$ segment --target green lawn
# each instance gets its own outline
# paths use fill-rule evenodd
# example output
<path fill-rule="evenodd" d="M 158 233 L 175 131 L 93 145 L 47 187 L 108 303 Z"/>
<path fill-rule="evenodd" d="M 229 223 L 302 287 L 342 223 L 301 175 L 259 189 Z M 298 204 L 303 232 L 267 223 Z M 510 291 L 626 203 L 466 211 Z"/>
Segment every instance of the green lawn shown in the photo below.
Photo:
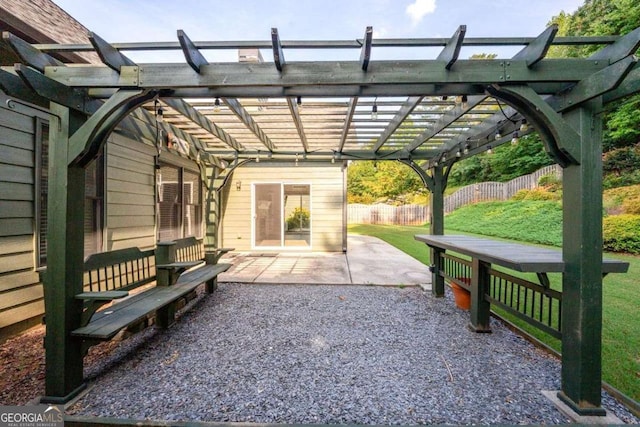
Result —
<path fill-rule="evenodd" d="M 628 274 L 610 274 L 604 279 L 603 296 L 603 380 L 609 383 L 635 400 L 640 400 L 640 326 L 640 284 L 637 279 L 640 275 L 640 257 L 611 254 L 607 254 L 608 257 L 620 259 L 631 263 Z M 349 233 L 375 236 L 389 243 L 425 264 L 430 265 L 429 252 L 424 244 L 414 240 L 414 234 L 427 234 L 429 228 L 422 226 L 349 225 Z M 504 313 L 499 313 L 559 351 L 561 345 L 557 340 Z M 553 273 L 550 277 L 554 288 L 561 289 L 561 275 Z M 509 274 L 518 275 L 536 282 L 535 275 L 521 275 L 509 270 Z M 447 225 L 447 233 L 456 234 L 472 234 L 450 229 Z"/>

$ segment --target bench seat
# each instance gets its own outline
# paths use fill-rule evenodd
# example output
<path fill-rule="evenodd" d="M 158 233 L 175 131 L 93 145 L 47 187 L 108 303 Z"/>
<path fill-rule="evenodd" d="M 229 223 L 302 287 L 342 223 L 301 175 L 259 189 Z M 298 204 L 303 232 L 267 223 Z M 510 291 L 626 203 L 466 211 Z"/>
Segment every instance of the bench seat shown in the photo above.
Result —
<path fill-rule="evenodd" d="M 193 291 L 200 285 L 214 279 L 219 274 L 231 268 L 230 264 L 207 264 L 200 267 L 186 272 L 181 275 L 174 286 L 157 286 L 130 297 L 104 310 L 97 312 L 86 326 L 81 327 L 72 331 L 72 336 L 92 340 L 110 340 L 121 330 L 144 319 L 148 315 L 159 310 L 167 308 L 181 298 Z M 171 316 L 174 311 L 170 310 Z"/>

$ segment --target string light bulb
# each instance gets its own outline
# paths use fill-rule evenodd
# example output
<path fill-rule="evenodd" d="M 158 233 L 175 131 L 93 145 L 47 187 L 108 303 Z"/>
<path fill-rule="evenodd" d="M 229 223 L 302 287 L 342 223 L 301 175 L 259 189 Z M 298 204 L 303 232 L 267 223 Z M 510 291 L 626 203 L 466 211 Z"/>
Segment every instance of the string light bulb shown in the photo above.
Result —
<path fill-rule="evenodd" d="M 487 154 L 490 155 L 494 154 L 493 153 L 493 150 L 491 146 L 489 145 L 487 150 Z"/>
<path fill-rule="evenodd" d="M 468 106 L 468 96 L 466 95 L 462 95 L 459 97 L 459 101 L 462 109 L 466 109 Z"/>
<path fill-rule="evenodd" d="M 470 144 L 467 143 L 464 147 L 463 152 L 463 154 L 467 155 L 469 152 L 470 148 Z"/>
<path fill-rule="evenodd" d="M 496 131 L 494 139 L 497 140 L 501 139 L 502 137 L 502 135 L 499 129 L 496 129 Z"/>
<path fill-rule="evenodd" d="M 521 132 L 526 132 L 529 128 L 529 127 L 528 123 L 526 119 L 522 119 L 522 121 L 519 128 Z"/>
<path fill-rule="evenodd" d="M 462 153 L 460 149 L 459 148 L 456 152 L 456 158 L 460 158 L 462 155 Z"/>
<path fill-rule="evenodd" d="M 378 119 L 378 111 L 377 100 L 377 96 L 374 100 L 374 103 L 372 109 L 371 116 L 371 120 L 375 121 L 376 120 Z"/>
<path fill-rule="evenodd" d="M 214 112 L 217 113 L 220 111 L 220 107 L 221 103 L 219 98 L 217 97 L 216 96 L 214 103 Z"/>
<path fill-rule="evenodd" d="M 296 104 L 299 110 L 300 109 L 302 108 L 302 100 L 301 96 L 297 96 L 296 103 Z"/>
<path fill-rule="evenodd" d="M 163 121 L 163 115 L 164 111 L 163 111 L 162 107 L 158 107 L 156 111 L 156 120 L 158 123 L 162 123 Z"/>
<path fill-rule="evenodd" d="M 333 164 L 335 164 L 336 160 L 336 154 L 334 153 L 332 157 L 331 162 Z"/>
<path fill-rule="evenodd" d="M 511 143 L 512 145 L 516 145 L 519 141 L 519 135 L 518 131 L 515 131 L 512 136 Z"/>

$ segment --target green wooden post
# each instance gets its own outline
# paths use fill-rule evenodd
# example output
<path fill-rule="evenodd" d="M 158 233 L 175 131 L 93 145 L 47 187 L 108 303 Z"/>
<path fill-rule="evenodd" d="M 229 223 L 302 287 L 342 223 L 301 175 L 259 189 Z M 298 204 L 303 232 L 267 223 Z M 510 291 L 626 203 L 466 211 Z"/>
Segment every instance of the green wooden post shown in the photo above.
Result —
<path fill-rule="evenodd" d="M 490 276 L 490 265 L 475 258 L 472 261 L 472 275 L 470 297 L 471 297 L 470 318 L 470 328 L 476 332 L 491 332 L 490 327 L 490 303 L 484 298 L 489 286 Z"/>
<path fill-rule="evenodd" d="M 444 191 L 446 184 L 446 180 L 441 166 L 431 168 L 433 186 L 430 203 L 430 233 L 433 235 L 444 235 Z M 444 297 L 444 278 L 439 274 L 443 267 L 442 259 L 440 256 L 441 251 L 431 248 L 430 251 L 431 260 L 433 265 L 432 280 L 432 294 L 437 297 Z"/>
<path fill-rule="evenodd" d="M 215 251 L 218 247 L 218 237 L 220 206 L 220 198 L 215 186 L 215 180 L 221 171 L 215 167 L 206 167 L 206 178 L 209 182 L 206 193 L 205 204 L 205 235 L 204 240 L 205 258 L 205 262 L 213 264 L 217 263 L 217 255 Z"/>
<path fill-rule="evenodd" d="M 581 136 L 579 165 L 570 165 L 563 170 L 563 258 L 566 266 L 563 276 L 562 321 L 562 390 L 558 396 L 579 413 L 585 415 L 604 415 L 605 411 L 601 407 L 601 343 L 602 321 L 602 180 L 601 139 L 602 135 L 601 102 L 597 100 L 585 104 L 580 108 L 565 114 L 565 119 Z"/>
<path fill-rule="evenodd" d="M 82 301 L 75 299 L 75 295 L 82 292 L 83 282 L 84 222 L 84 211 L 85 170 L 78 166 L 68 166 L 69 137 L 82 125 L 85 117 L 76 115 L 67 108 L 51 102 L 51 112 L 54 117 L 51 122 L 50 132 L 48 216 L 47 239 L 47 270 L 45 276 L 44 290 L 46 318 L 45 355 L 46 362 L 45 377 L 45 396 L 42 401 L 54 403 L 62 403 L 71 399 L 84 388 L 83 377 L 83 353 L 80 341 L 71 337 L 71 330 L 81 325 Z"/>
<path fill-rule="evenodd" d="M 155 257 L 156 265 L 166 265 L 176 262 L 176 241 L 164 241 L 162 242 L 157 242 L 156 246 Z M 178 276 L 175 272 L 175 269 L 156 268 L 156 280 L 158 286 L 172 286 L 177 280 Z"/>

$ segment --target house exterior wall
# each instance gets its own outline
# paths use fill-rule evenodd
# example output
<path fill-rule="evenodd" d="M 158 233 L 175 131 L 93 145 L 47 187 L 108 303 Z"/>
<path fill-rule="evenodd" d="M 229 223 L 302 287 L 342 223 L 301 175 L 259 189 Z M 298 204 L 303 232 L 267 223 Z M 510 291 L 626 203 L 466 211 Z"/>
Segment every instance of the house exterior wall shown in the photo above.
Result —
<path fill-rule="evenodd" d="M 0 148 L 0 338 L 4 335 L 26 328 L 38 323 L 44 311 L 43 290 L 35 264 L 35 212 L 36 194 L 35 190 L 36 156 L 35 135 L 37 110 L 7 108 L 6 98 L 0 92 Z"/>
<path fill-rule="evenodd" d="M 344 239 L 346 223 L 344 219 L 344 182 L 346 175 L 342 164 L 300 162 L 297 167 L 290 163 L 262 162 L 258 164 L 252 163 L 236 169 L 228 183 L 228 197 L 225 201 L 225 206 L 222 211 L 222 225 L 220 233 L 220 245 L 224 247 L 233 247 L 239 251 L 252 251 L 252 184 L 261 183 L 311 184 L 311 247 L 282 248 L 281 251 L 294 250 L 298 251 L 302 250 L 336 252 L 341 252 L 346 246 Z M 237 190 L 236 182 L 241 182 L 241 190 Z M 254 250 L 264 252 L 263 248 Z"/>
<path fill-rule="evenodd" d="M 7 108 L 9 98 L 0 91 L 0 340 L 40 323 L 44 314 L 43 288 L 37 263 L 37 190 L 36 179 L 38 175 L 37 162 L 38 153 L 36 130 L 36 119 L 48 121 L 52 118 L 40 108 L 31 108 L 21 103 L 14 109 Z M 105 147 L 105 204 L 103 236 L 103 251 L 137 246 L 142 249 L 154 248 L 156 241 L 155 170 L 154 156 L 158 153 L 149 140 L 146 144 L 120 133 L 112 133 Z M 197 171 L 199 167 L 194 162 L 171 153 L 163 152 L 160 161 Z"/>
<path fill-rule="evenodd" d="M 156 241 L 155 216 L 155 173 L 154 158 L 156 151 L 153 147 L 132 141 L 127 137 L 117 134 L 112 134 L 107 147 L 106 170 L 106 251 L 133 247 L 138 247 L 142 249 L 154 248 Z"/>

